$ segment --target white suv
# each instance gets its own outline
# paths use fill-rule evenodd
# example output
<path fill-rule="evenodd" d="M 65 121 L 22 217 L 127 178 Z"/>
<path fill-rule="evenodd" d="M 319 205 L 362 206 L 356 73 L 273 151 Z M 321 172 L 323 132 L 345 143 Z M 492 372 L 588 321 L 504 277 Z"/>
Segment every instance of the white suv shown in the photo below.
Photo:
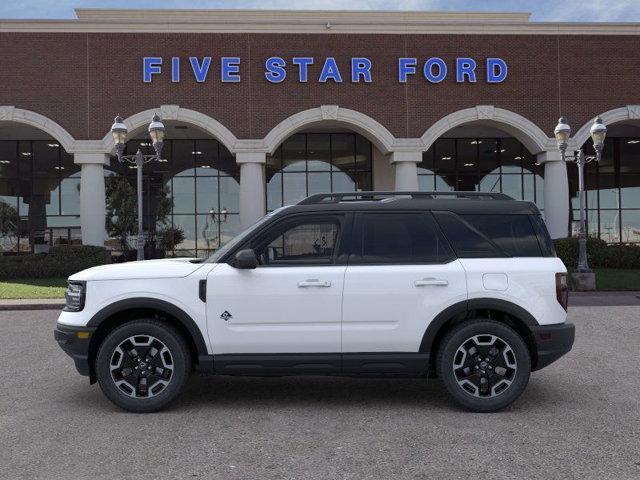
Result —
<path fill-rule="evenodd" d="M 538 209 L 532 203 L 513 200 L 506 195 L 459 192 L 365 192 L 346 194 L 320 194 L 275 211 L 222 247 L 208 259 L 168 259 L 94 267 L 69 277 L 66 306 L 56 324 L 55 339 L 74 360 L 78 371 L 100 385 L 107 397 L 121 408 L 137 412 L 157 411 L 176 398 L 193 370 L 226 375 L 322 375 L 408 377 L 438 376 L 451 397 L 466 408 L 477 411 L 493 411 L 509 405 L 525 390 L 531 371 L 543 368 L 570 350 L 574 339 L 574 325 L 566 322 L 567 294 L 566 268 L 556 256 Z"/>

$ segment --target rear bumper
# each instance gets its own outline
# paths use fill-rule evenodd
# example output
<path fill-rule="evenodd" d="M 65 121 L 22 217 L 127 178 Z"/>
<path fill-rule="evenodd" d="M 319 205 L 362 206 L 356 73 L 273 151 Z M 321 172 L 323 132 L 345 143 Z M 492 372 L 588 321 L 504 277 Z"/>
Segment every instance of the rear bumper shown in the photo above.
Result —
<path fill-rule="evenodd" d="M 95 331 L 95 328 L 89 327 L 77 327 L 57 324 L 54 333 L 54 338 L 65 353 L 67 353 L 74 361 L 76 369 L 81 375 L 90 376 L 90 370 L 88 354 L 89 354 L 89 346 L 91 337 Z"/>
<path fill-rule="evenodd" d="M 539 370 L 549 365 L 571 350 L 574 342 L 575 334 L 575 325 L 569 321 L 561 324 L 557 324 L 537 326 L 531 329 L 536 343 L 537 351 L 537 360 L 533 370 Z"/>

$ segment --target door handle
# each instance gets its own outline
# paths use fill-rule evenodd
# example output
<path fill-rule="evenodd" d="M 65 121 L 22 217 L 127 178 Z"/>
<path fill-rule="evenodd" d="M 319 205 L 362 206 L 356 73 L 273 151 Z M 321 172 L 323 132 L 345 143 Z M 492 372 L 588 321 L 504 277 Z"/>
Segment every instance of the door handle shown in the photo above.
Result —
<path fill-rule="evenodd" d="M 332 282 L 328 281 L 322 281 L 315 279 L 309 279 L 305 281 L 298 282 L 298 288 L 319 287 L 330 287 Z"/>
<path fill-rule="evenodd" d="M 430 278 L 426 278 L 424 279 L 415 281 L 414 284 L 416 287 L 429 286 L 448 286 L 448 281 L 443 279 Z"/>

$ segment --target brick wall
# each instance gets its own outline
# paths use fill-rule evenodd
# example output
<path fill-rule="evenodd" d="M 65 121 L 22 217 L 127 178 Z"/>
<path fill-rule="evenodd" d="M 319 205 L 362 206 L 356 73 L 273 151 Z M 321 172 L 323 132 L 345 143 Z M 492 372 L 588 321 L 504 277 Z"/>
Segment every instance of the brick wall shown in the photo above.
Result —
<path fill-rule="evenodd" d="M 283 119 L 299 111 L 325 104 L 333 104 L 363 112 L 383 124 L 397 137 L 418 137 L 434 122 L 451 112 L 480 104 L 490 104 L 516 112 L 531 120 L 550 135 L 561 112 L 576 129 L 598 113 L 629 104 L 640 104 L 640 57 L 638 36 L 468 35 L 413 35 L 192 34 L 0 33 L 0 105 L 12 105 L 37 112 L 58 122 L 77 139 L 101 139 L 107 132 L 116 113 L 126 116 L 164 104 L 175 104 L 205 113 L 221 122 L 239 138 L 260 138 Z M 397 82 L 397 58 L 403 56 L 423 59 L 438 55 L 449 64 L 449 77 L 438 85 L 428 84 L 419 72 L 404 85 Z M 314 56 L 316 62 L 310 69 L 309 83 L 298 83 L 297 71 L 291 70 L 284 83 L 270 84 L 264 77 L 264 60 L 273 54 L 289 60 L 294 56 Z M 457 56 L 469 56 L 478 59 L 478 84 L 456 84 L 453 68 Z M 354 56 L 369 57 L 373 62 L 373 84 L 351 83 L 349 77 L 349 59 Z M 492 56 L 504 58 L 509 66 L 509 76 L 502 84 L 487 84 L 484 80 L 483 60 Z M 242 58 L 241 70 L 242 82 L 224 84 L 219 81 L 221 56 L 238 56 Z M 325 56 L 336 56 L 344 81 L 340 84 L 316 82 Z M 148 84 L 142 82 L 142 60 L 143 56 L 163 56 L 165 73 Z M 208 81 L 198 84 L 189 69 L 188 56 L 213 56 Z M 169 61 L 172 56 L 183 57 L 181 83 L 171 83 Z"/>

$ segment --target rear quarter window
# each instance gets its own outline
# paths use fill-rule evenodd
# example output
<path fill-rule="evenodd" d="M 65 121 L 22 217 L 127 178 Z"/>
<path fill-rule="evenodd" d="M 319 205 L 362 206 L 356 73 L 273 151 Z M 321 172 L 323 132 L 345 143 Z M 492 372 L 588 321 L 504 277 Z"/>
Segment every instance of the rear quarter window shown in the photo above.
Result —
<path fill-rule="evenodd" d="M 505 215 L 476 214 L 472 215 L 462 215 L 463 219 L 474 227 L 509 255 L 515 257 L 538 257 L 542 256 L 542 251 L 533 225 L 529 215 Z"/>
<path fill-rule="evenodd" d="M 459 258 L 480 258 L 505 257 L 509 255 L 493 242 L 484 234 L 471 224 L 461 217 L 451 212 L 433 212 L 435 218 Z"/>

